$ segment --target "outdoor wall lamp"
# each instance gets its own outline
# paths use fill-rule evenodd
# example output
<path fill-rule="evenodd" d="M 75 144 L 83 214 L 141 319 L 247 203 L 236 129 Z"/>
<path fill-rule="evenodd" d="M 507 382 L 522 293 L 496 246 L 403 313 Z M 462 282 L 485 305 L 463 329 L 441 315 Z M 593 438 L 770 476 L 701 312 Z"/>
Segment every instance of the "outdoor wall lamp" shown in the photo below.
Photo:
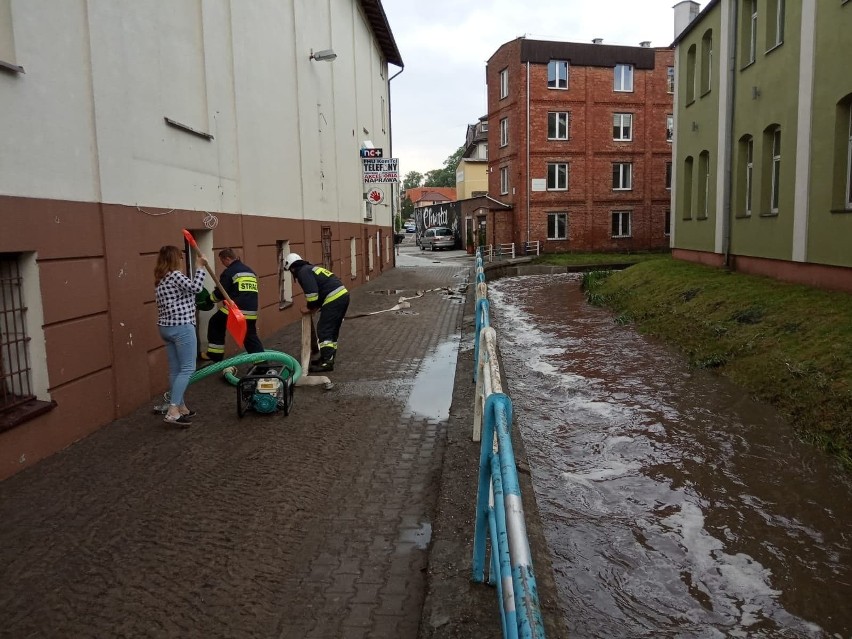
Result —
<path fill-rule="evenodd" d="M 321 50 L 314 53 L 312 49 L 310 56 L 310 59 L 317 61 L 332 61 L 337 58 L 337 54 L 331 49 L 327 49 L 325 50 Z"/>

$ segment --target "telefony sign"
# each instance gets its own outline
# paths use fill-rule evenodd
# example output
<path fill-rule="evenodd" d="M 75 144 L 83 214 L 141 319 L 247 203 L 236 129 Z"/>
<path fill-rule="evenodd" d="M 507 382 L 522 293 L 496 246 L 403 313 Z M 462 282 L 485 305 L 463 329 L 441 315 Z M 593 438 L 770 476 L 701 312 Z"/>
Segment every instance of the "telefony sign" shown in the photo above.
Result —
<path fill-rule="evenodd" d="M 363 164 L 363 177 L 365 183 L 388 183 L 399 182 L 399 160 L 396 158 L 366 158 L 362 160 Z"/>

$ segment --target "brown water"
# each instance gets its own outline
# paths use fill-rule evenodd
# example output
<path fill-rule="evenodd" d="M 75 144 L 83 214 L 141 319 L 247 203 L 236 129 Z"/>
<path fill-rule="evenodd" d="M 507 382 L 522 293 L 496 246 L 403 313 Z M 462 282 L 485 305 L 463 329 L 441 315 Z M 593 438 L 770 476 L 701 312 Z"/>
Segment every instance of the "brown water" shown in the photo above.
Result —
<path fill-rule="evenodd" d="M 852 481 L 830 457 L 799 441 L 779 416 L 712 372 L 690 370 L 681 355 L 614 322 L 611 312 L 585 304 L 575 275 L 505 278 L 489 284 L 492 314 L 506 371 L 506 383 L 527 448 L 537 498 L 554 562 L 561 603 L 572 639 L 641 638 L 852 638 Z"/>

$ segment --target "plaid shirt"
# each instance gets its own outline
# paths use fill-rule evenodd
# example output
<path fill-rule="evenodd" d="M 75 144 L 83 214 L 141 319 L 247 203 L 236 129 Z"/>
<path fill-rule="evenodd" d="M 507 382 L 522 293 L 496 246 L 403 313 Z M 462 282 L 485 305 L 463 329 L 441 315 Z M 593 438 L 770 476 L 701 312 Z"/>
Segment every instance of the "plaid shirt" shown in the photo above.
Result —
<path fill-rule="evenodd" d="M 196 325 L 196 305 L 195 294 L 202 290 L 205 276 L 205 269 L 198 268 L 192 281 L 181 271 L 171 271 L 160 281 L 156 288 L 156 301 L 158 309 L 158 326 L 174 326 L 188 324 Z"/>

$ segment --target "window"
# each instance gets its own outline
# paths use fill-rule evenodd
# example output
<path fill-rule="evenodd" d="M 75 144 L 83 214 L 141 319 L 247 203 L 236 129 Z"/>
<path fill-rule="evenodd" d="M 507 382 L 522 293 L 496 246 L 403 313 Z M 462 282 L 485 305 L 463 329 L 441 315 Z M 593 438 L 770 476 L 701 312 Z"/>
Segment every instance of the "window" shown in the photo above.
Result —
<path fill-rule="evenodd" d="M 480 123 L 481 131 L 484 132 L 488 132 L 488 122 L 484 121 Z"/>
<path fill-rule="evenodd" d="M 284 262 L 287 255 L 291 252 L 290 248 L 289 241 L 277 241 L 276 244 L 278 259 L 278 277 L 279 299 L 279 309 L 283 309 L 292 305 L 293 301 L 293 279 L 291 273 L 284 268 Z"/>
<path fill-rule="evenodd" d="M 500 146 L 503 147 L 507 146 L 508 142 L 508 118 L 502 118 L 499 124 Z"/>
<path fill-rule="evenodd" d="M 506 98 L 508 95 L 508 69 L 503 69 L 499 75 L 499 95 L 500 99 Z"/>
<path fill-rule="evenodd" d="M 20 72 L 24 70 L 16 64 L 16 57 L 14 37 L 14 31 L 12 21 L 12 12 L 10 0 L 0 0 L 0 62 L 5 63 L 3 67 L 8 70 L 14 72 Z"/>
<path fill-rule="evenodd" d="M 667 114 L 666 119 L 666 142 L 673 142 L 673 114 Z"/>
<path fill-rule="evenodd" d="M 851 109 L 847 103 L 848 119 L 848 134 L 846 158 L 846 175 L 845 204 L 844 208 L 848 209 L 852 209 L 852 107 Z"/>
<path fill-rule="evenodd" d="M 780 190 L 781 149 L 781 135 L 780 128 L 775 128 L 771 133 L 772 144 L 771 175 L 770 213 L 777 214 L 779 210 Z"/>
<path fill-rule="evenodd" d="M 547 190 L 568 190 L 568 163 L 547 163 Z"/>
<path fill-rule="evenodd" d="M 548 88 L 557 89 L 568 89 L 568 61 L 552 60 L 548 63 L 548 77 L 547 84 Z"/>
<path fill-rule="evenodd" d="M 548 112 L 548 139 L 553 140 L 569 140 L 569 113 L 565 112 Z"/>
<path fill-rule="evenodd" d="M 744 0 L 743 7 L 742 33 L 741 37 L 742 45 L 742 56 L 747 65 L 755 62 L 756 56 L 757 24 L 758 15 L 757 12 L 757 0 Z"/>
<path fill-rule="evenodd" d="M 0 253 L 0 431 L 12 428 L 52 409 L 56 404 L 51 401 L 37 400 L 39 394 L 47 395 L 47 374 L 43 366 L 41 371 L 31 369 L 34 354 L 43 353 L 44 336 L 42 330 L 43 318 L 26 299 L 27 290 L 40 290 L 35 253 Z"/>
<path fill-rule="evenodd" d="M 548 213 L 547 232 L 547 239 L 552 240 L 563 240 L 567 239 L 567 213 L 561 212 L 563 213 Z"/>
<path fill-rule="evenodd" d="M 672 174 L 672 162 L 666 162 L 666 166 L 665 185 L 666 190 L 671 190 Z"/>
<path fill-rule="evenodd" d="M 767 48 L 771 49 L 783 43 L 784 35 L 785 9 L 785 0 L 769 0 L 767 8 Z"/>
<path fill-rule="evenodd" d="M 613 113 L 613 140 L 620 141 L 632 141 L 632 114 L 624 113 Z"/>
<path fill-rule="evenodd" d="M 711 90 L 712 78 L 713 50 L 713 41 L 712 30 L 708 30 L 704 35 L 702 39 L 701 50 L 701 94 L 703 95 Z"/>
<path fill-rule="evenodd" d="M 754 145 L 752 136 L 746 136 L 741 143 L 742 147 L 743 173 L 743 201 L 745 216 L 751 216 L 753 208 L 753 183 L 754 161 Z"/>
<path fill-rule="evenodd" d="M 632 163 L 613 163 L 612 168 L 612 186 L 613 190 L 632 190 Z"/>
<path fill-rule="evenodd" d="M 693 167 L 694 161 L 692 156 L 687 156 L 684 162 L 684 173 L 681 205 L 683 213 L 683 219 L 688 220 L 692 218 L 692 201 Z"/>
<path fill-rule="evenodd" d="M 621 92 L 633 92 L 633 66 L 626 64 L 618 64 L 615 66 L 614 77 L 614 91 Z"/>
<path fill-rule="evenodd" d="M 500 167 L 500 193 L 504 195 L 508 194 L 509 190 L 509 182 L 508 167 Z"/>
<path fill-rule="evenodd" d="M 675 67 L 667 67 L 667 93 L 674 93 L 675 81 Z"/>
<path fill-rule="evenodd" d="M 357 277 L 357 244 L 356 239 L 354 236 L 350 238 L 350 275 L 353 280 Z"/>
<path fill-rule="evenodd" d="M 671 209 L 666 209 L 664 213 L 664 236 L 670 236 L 671 232 Z"/>
<path fill-rule="evenodd" d="M 696 45 L 692 44 L 689 48 L 687 54 L 686 87 L 686 99 L 687 105 L 695 100 L 695 82 L 696 74 L 695 70 L 696 64 Z"/>
<path fill-rule="evenodd" d="M 631 211 L 614 211 L 612 214 L 612 238 L 623 238 L 631 236 Z"/>
<path fill-rule="evenodd" d="M 697 210 L 699 219 L 705 219 L 709 216 L 710 196 L 710 161 L 709 152 L 705 150 L 700 153 L 699 158 L 698 179 L 699 177 L 698 200 Z"/>

